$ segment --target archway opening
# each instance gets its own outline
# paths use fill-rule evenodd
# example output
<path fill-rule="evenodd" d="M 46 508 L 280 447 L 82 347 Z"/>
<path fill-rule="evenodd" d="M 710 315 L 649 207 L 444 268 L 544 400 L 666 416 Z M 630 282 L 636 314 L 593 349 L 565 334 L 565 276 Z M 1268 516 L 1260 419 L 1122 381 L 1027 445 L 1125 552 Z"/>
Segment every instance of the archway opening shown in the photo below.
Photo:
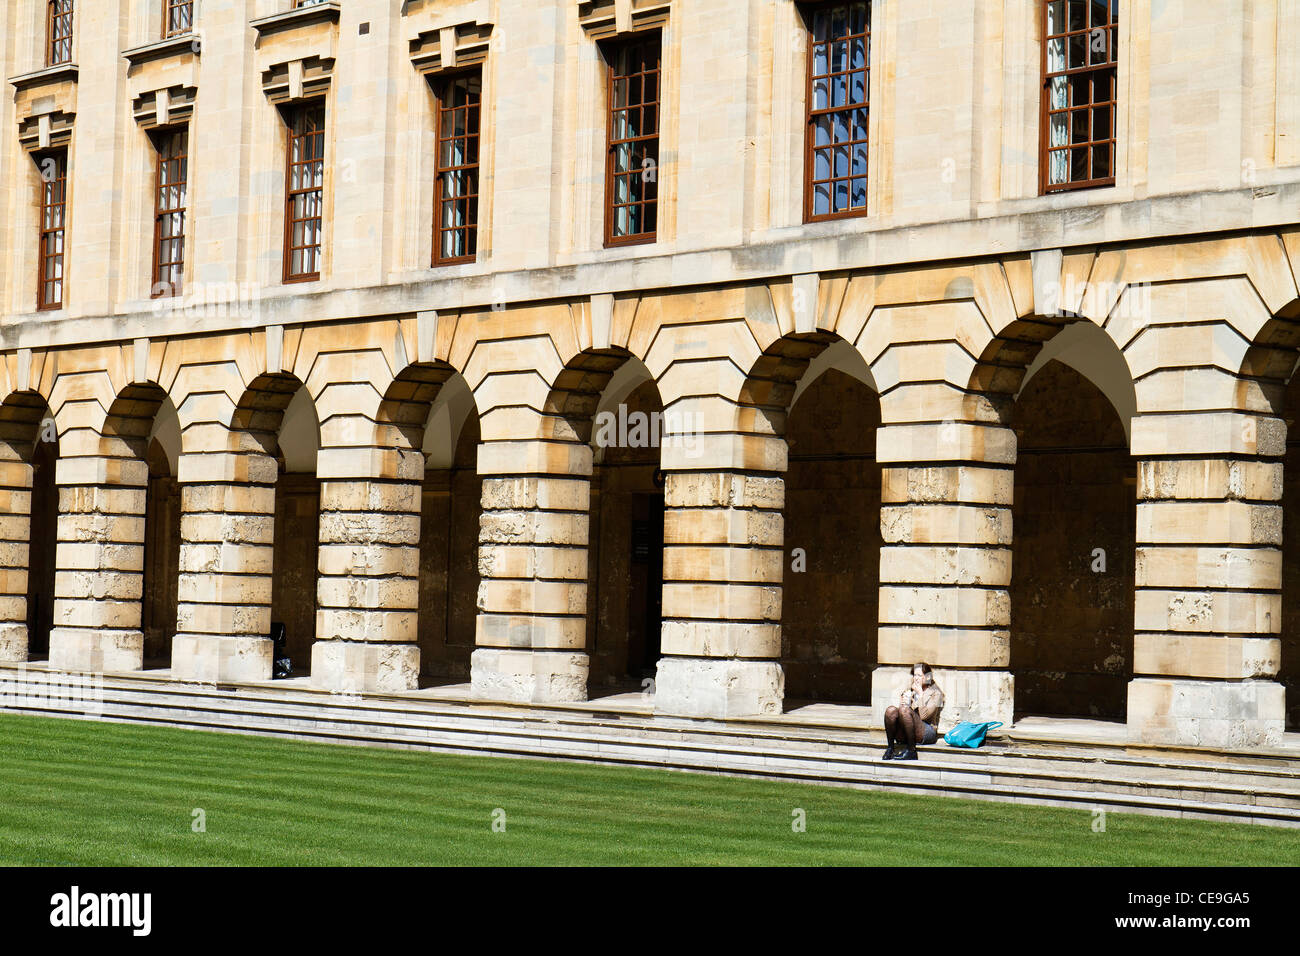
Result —
<path fill-rule="evenodd" d="M 137 536 L 130 543 L 138 548 L 139 598 L 139 624 L 142 637 L 142 666 L 146 668 L 169 668 L 171 661 L 172 642 L 177 628 L 181 518 L 180 489 L 176 479 L 180 448 L 180 427 L 176 409 L 164 389 L 155 382 L 138 382 L 125 386 L 109 408 L 103 428 L 101 443 L 102 453 L 132 462 L 128 487 L 143 492 L 143 501 L 136 500 L 127 514 L 144 520 L 130 522 Z"/>
<path fill-rule="evenodd" d="M 809 702 L 863 703 L 870 700 L 871 677 L 878 660 L 881 471 L 876 459 L 876 431 L 881 421 L 880 404 L 863 359 L 848 343 L 837 342 L 815 360 L 802 380 L 786 423 L 788 466 L 785 476 L 785 562 L 782 601 L 782 657 L 787 705 Z"/>
<path fill-rule="evenodd" d="M 1087 352 L 1044 348 L 1016 397 L 1011 421 L 1019 442 L 1014 481 L 1010 646 L 1016 715 L 1080 717 L 1121 721 L 1126 718 L 1128 685 L 1133 675 L 1134 572 L 1136 517 L 1136 468 L 1130 453 L 1126 422 L 1115 406 L 1127 404 L 1127 392 L 1120 390 L 1117 403 L 1074 364 L 1088 367 Z M 1095 332 L 1113 350 L 1110 339 L 1090 324 L 1079 323 L 1087 336 Z"/>
<path fill-rule="evenodd" d="M 591 488 L 590 565 L 593 585 L 589 592 L 590 616 L 591 684 L 613 688 L 654 678 L 661 652 L 664 528 L 664 479 L 659 470 L 663 409 L 658 389 L 639 361 L 629 360 L 609 384 L 597 412 L 593 441 L 595 452 Z"/>
<path fill-rule="evenodd" d="M 146 456 L 148 475 L 145 516 L 144 567 L 142 590 L 142 628 L 144 639 L 144 664 L 146 668 L 170 667 L 172 642 L 177 626 L 180 539 L 181 535 L 181 496 L 175 470 L 176 454 L 168 446 L 172 438 L 170 425 L 176 418 L 174 408 L 170 408 L 170 416 L 158 418 L 164 424 L 161 433 L 151 436 Z M 179 429 L 177 424 L 174 439 L 179 445 Z M 156 422 L 155 433 L 160 432 Z"/>
<path fill-rule="evenodd" d="M 296 385 L 283 408 L 282 417 L 275 432 L 277 475 L 275 490 L 273 568 L 271 602 L 271 628 L 273 637 L 283 625 L 285 644 L 275 655 L 288 657 L 292 664 L 292 677 L 309 675 L 312 650 L 315 640 L 319 549 L 320 482 L 317 476 L 316 461 L 320 443 L 320 431 L 314 403 L 306 387 L 291 378 L 277 393 L 283 397 L 288 387 Z"/>
<path fill-rule="evenodd" d="M 1283 604 L 1280 633 L 1280 664 L 1278 679 L 1285 689 L 1286 729 L 1293 730 L 1300 727 L 1300 374 L 1293 374 L 1286 388 L 1283 404 L 1285 424 L 1287 429 L 1286 450 L 1283 468 L 1283 521 L 1282 588 Z"/>
<path fill-rule="evenodd" d="M 421 499 L 421 525 L 419 555 L 419 641 L 422 679 L 431 683 L 462 682 L 469 680 L 471 659 L 476 640 L 479 523 L 482 507 L 482 482 L 476 467 L 481 428 L 472 393 L 462 376 L 444 370 L 428 409 L 420 441 L 426 460 Z"/>
<path fill-rule="evenodd" d="M 52 421 L 47 418 L 50 423 L 37 438 L 32 455 L 31 519 L 29 536 L 26 602 L 28 645 L 28 658 L 32 660 L 47 658 L 49 651 L 49 639 L 53 624 L 58 506 L 58 492 L 55 475 L 58 458 L 58 441 L 53 432 Z"/>

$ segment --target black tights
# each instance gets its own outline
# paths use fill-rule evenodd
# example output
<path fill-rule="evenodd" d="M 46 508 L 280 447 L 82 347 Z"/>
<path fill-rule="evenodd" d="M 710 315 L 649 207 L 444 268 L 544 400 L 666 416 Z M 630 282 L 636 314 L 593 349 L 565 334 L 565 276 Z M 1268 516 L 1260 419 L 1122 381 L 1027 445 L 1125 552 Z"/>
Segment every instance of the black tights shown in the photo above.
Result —
<path fill-rule="evenodd" d="M 917 742 L 920 737 L 921 725 L 919 714 L 916 710 L 909 708 L 905 709 L 890 705 L 886 710 L 884 722 L 885 730 L 889 747 L 894 747 L 896 741 L 904 744 L 907 749 L 915 749 Z"/>

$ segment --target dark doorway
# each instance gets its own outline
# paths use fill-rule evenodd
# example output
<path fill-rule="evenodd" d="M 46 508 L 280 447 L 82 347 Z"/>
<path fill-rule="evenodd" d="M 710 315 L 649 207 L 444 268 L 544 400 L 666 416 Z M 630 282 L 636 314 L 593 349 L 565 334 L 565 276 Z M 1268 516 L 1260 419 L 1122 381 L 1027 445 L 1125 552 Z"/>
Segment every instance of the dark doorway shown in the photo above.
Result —
<path fill-rule="evenodd" d="M 34 453 L 27 602 L 28 654 L 30 659 L 48 656 L 50 631 L 53 625 L 56 539 L 57 535 L 58 497 L 55 479 L 55 469 L 58 455 L 56 443 L 37 440 Z"/>
<path fill-rule="evenodd" d="M 144 661 L 146 667 L 170 667 L 172 639 L 176 631 L 178 598 L 180 533 L 180 487 L 172 475 L 168 457 L 158 440 L 153 439 L 147 453 L 149 476 L 146 497 L 143 588 L 142 597 L 142 627 L 144 643 Z"/>
<path fill-rule="evenodd" d="M 284 623 L 286 630 L 286 654 L 292 659 L 294 677 L 309 674 L 316 627 L 316 615 L 320 484 L 315 475 L 281 471 L 276 486 L 275 505 L 274 570 L 272 589 L 271 621 Z"/>
<path fill-rule="evenodd" d="M 807 386 L 789 414 L 786 431 L 790 462 L 785 477 L 785 522 L 786 548 L 782 587 L 782 662 L 786 702 L 833 702 L 857 704 L 870 700 L 871 677 L 878 660 L 881 469 L 875 460 L 876 434 L 881 418 L 879 399 L 870 387 L 845 372 L 830 368 Z"/>
<path fill-rule="evenodd" d="M 664 530 L 664 497 L 660 494 L 639 494 L 632 496 L 632 514 L 628 620 L 629 629 L 627 674 L 634 678 L 654 677 L 661 652 Z"/>
<path fill-rule="evenodd" d="M 1123 423 L 1107 397 L 1088 378 L 1059 361 L 1049 361 L 1028 381 L 1015 402 L 1014 420 L 1019 456 L 1015 466 L 1010 639 L 1016 715 L 1054 716 L 1125 720 L 1128 687 L 1133 675 L 1134 570 L 1136 505 L 1136 474 Z"/>

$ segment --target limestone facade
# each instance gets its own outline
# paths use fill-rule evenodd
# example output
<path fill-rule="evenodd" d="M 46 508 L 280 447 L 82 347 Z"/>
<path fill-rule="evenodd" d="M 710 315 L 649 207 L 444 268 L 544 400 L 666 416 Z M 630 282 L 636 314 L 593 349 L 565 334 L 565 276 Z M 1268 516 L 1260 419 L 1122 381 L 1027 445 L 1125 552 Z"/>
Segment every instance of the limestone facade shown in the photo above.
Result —
<path fill-rule="evenodd" d="M 72 64 L 44 67 L 44 1 L 15 0 L 0 10 L 0 56 L 12 95 L 0 100 L 0 619 L 0 655 L 80 670 L 126 671 L 146 666 L 146 629 L 179 680 L 269 680 L 272 620 L 292 620 L 297 657 L 319 687 L 370 692 L 413 690 L 436 659 L 481 697 L 530 703 L 587 699 L 594 660 L 654 657 L 655 708 L 666 715 L 731 717 L 780 712 L 791 660 L 804 687 L 824 665 L 881 707 L 912 661 L 931 661 L 949 698 L 945 721 L 1015 717 L 1017 653 L 1050 655 L 1031 679 L 1061 673 L 1081 709 L 1094 696 L 1141 741 L 1233 746 L 1277 742 L 1300 693 L 1299 593 L 1282 585 L 1291 542 L 1288 389 L 1300 345 L 1300 74 L 1300 5 L 1283 0 L 1121 1 L 1115 186 L 1039 196 L 1040 4 L 1034 0 L 873 0 L 868 214 L 803 223 L 806 26 L 793 0 L 338 0 L 291 11 L 288 0 L 199 2 L 193 33 L 160 41 L 160 1 L 110 0 L 76 5 Z M 649 28 L 662 31 L 663 93 L 656 242 L 604 248 L 604 39 Z M 476 260 L 431 269 L 435 75 L 470 65 L 482 71 L 481 196 Z M 284 284 L 285 104 L 323 99 L 326 109 L 323 263 L 318 281 Z M 190 156 L 185 286 L 178 297 L 151 298 L 153 128 L 188 123 Z M 61 309 L 37 311 L 37 218 L 43 150 L 67 148 L 66 280 Z M 620 407 L 659 413 L 660 439 L 647 456 L 602 446 L 597 420 Z M 1075 548 L 1053 582 L 1014 565 L 1021 531 L 1052 548 Z M 802 443 L 786 433 L 804 401 L 861 403 L 854 415 L 815 416 Z M 650 629 L 602 623 L 603 603 L 633 592 Z M 595 544 L 634 503 L 646 510 L 606 564 Z M 1053 657 L 1053 616 L 1077 637 L 1078 662 Z M 827 574 L 826 594 L 803 578 L 796 613 L 782 607 L 791 574 Z M 1092 502 L 1048 529 L 1063 500 Z M 176 555 L 155 524 L 174 512 Z M 173 601 L 172 628 L 145 609 Z M 1083 516 L 1112 509 L 1093 534 Z"/>

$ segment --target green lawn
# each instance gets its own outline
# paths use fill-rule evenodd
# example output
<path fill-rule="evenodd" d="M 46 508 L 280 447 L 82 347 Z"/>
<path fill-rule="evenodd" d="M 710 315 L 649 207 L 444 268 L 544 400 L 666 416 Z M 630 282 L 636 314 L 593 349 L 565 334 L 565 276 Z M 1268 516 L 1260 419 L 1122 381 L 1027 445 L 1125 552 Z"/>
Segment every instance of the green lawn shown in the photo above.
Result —
<path fill-rule="evenodd" d="M 1300 830 L 1108 813 L 1105 833 L 1093 833 L 1090 812 L 561 762 L 454 756 L 330 745 L 112 723 L 0 715 L 0 863 L 69 865 L 630 864 L 1266 865 L 1300 857 Z M 806 812 L 806 833 L 791 829 L 796 807 Z M 205 811 L 206 832 L 192 832 L 195 808 Z M 505 832 L 493 832 L 493 813 L 504 810 Z"/>

